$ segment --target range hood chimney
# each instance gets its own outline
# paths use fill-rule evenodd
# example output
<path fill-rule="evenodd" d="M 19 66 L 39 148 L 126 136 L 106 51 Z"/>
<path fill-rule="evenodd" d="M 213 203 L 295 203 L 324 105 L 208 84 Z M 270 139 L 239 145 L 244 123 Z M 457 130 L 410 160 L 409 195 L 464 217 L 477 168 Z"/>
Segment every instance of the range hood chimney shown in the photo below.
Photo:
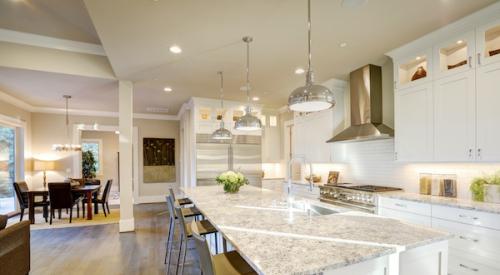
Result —
<path fill-rule="evenodd" d="M 384 139 L 390 138 L 394 136 L 394 130 L 382 123 L 382 86 L 381 67 L 369 64 L 350 73 L 350 92 L 351 126 L 346 129 L 326 142 L 351 142 Z"/>

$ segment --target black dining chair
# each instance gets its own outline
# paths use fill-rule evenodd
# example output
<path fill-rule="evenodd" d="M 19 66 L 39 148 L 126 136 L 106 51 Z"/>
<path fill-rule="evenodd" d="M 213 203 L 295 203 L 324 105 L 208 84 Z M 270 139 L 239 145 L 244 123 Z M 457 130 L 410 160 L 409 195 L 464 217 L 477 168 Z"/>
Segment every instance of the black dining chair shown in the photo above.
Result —
<path fill-rule="evenodd" d="M 70 217 L 69 222 L 72 223 L 72 212 L 75 205 L 77 206 L 77 217 L 79 217 L 79 207 L 78 203 L 80 202 L 81 198 L 74 198 L 71 189 L 71 184 L 68 182 L 54 182 L 52 183 L 48 183 L 50 212 L 50 224 L 52 224 L 52 219 L 54 215 L 54 210 L 59 210 L 59 218 L 61 218 L 61 209 L 70 209 L 69 213 Z"/>
<path fill-rule="evenodd" d="M 101 195 L 97 197 L 93 198 L 92 202 L 96 204 L 101 204 L 105 217 L 107 217 L 106 210 L 107 209 L 108 214 L 110 214 L 110 210 L 108 200 L 110 191 L 113 181 L 112 179 L 109 179 L 106 183 L 105 187 Z M 86 202 L 84 199 L 82 202 L 82 205 L 84 205 Z M 84 208 L 85 210 L 85 207 L 83 206 Z"/>
<path fill-rule="evenodd" d="M 26 182 L 13 182 L 13 187 L 15 191 L 18 201 L 21 213 L 20 214 L 20 221 L 22 221 L 24 214 L 25 209 L 29 208 L 28 192 L 29 190 L 27 185 Z M 35 209 L 37 207 L 43 207 L 43 215 L 45 219 L 46 223 L 48 220 L 48 210 L 49 202 L 45 199 L 41 201 L 35 201 L 34 205 Z"/>

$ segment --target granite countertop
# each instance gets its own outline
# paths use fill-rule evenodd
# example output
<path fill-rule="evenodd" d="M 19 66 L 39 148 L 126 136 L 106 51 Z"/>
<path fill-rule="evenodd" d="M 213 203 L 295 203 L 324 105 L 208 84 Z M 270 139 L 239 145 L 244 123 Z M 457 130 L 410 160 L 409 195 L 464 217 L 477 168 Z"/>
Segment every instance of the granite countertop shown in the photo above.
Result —
<path fill-rule="evenodd" d="M 398 220 L 343 209 L 305 199 L 288 197 L 279 192 L 248 186 L 243 187 L 238 194 L 225 194 L 220 185 L 184 189 L 185 193 L 224 236 L 257 271 L 262 274 L 312 274 L 346 266 L 412 248 L 448 239 L 450 236 L 446 233 L 427 228 L 407 224 Z M 314 215 L 309 211 L 301 210 L 301 207 L 290 207 L 296 205 L 312 204 L 337 211 L 339 213 L 328 215 Z"/>
<path fill-rule="evenodd" d="M 480 202 L 470 200 L 453 198 L 438 196 L 425 195 L 413 193 L 397 191 L 395 192 L 390 192 L 378 193 L 377 195 L 385 197 L 407 200 L 426 203 L 437 205 L 441 205 L 446 206 L 464 209 L 480 211 L 498 214 L 500 214 L 500 204 Z"/>

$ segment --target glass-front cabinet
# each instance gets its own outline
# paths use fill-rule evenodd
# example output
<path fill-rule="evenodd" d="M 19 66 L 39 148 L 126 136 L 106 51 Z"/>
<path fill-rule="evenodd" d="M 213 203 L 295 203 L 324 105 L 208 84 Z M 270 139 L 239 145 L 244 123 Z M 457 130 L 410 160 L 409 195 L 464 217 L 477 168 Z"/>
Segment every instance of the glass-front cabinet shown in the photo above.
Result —
<path fill-rule="evenodd" d="M 426 82 L 431 79 L 432 63 L 432 50 L 427 50 L 429 51 L 419 52 L 409 56 L 406 58 L 402 58 L 400 63 L 396 66 L 398 67 L 396 78 L 396 83 L 399 88 L 416 85 L 422 83 Z"/>
<path fill-rule="evenodd" d="M 437 78 L 469 70 L 475 67 L 475 63 L 473 59 L 475 48 L 474 32 L 472 31 L 453 38 L 434 46 L 434 73 Z"/>
<path fill-rule="evenodd" d="M 478 65 L 484 65 L 500 61 L 500 19 L 489 24 L 479 27 L 476 31 L 477 49 Z"/>

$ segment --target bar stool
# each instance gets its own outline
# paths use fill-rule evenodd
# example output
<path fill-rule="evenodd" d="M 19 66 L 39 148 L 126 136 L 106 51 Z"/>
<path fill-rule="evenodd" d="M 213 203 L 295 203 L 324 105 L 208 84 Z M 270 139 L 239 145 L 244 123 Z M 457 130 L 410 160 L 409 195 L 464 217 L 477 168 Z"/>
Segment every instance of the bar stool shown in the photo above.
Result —
<path fill-rule="evenodd" d="M 234 251 L 222 253 L 212 256 L 205 238 L 204 238 L 196 225 L 192 222 L 191 227 L 192 235 L 196 245 L 200 260 L 200 268 L 203 275 L 216 275 L 257 274 L 251 266 L 242 258 L 238 252 Z"/>
<path fill-rule="evenodd" d="M 192 204 L 194 203 L 188 198 L 184 198 L 176 199 L 176 197 L 173 189 L 171 188 L 169 188 L 170 196 L 182 206 Z"/>
<path fill-rule="evenodd" d="M 181 234 L 180 239 L 179 251 L 176 271 L 178 275 L 180 266 L 180 274 L 182 275 L 185 262 L 187 249 L 188 239 L 192 238 L 193 234 L 191 228 L 194 226 L 196 229 L 198 234 L 204 236 L 210 234 L 215 234 L 215 241 L 217 238 L 217 230 L 208 220 L 196 221 L 192 221 L 191 226 L 185 220 L 185 218 L 182 214 L 182 209 L 179 204 L 172 204 L 175 209 L 176 216 L 179 218 L 179 225 Z M 216 251 L 218 251 L 217 245 L 217 240 L 216 242 Z M 170 255 L 169 257 L 169 263 L 170 261 Z M 182 263 L 180 262 L 182 257 Z"/>

